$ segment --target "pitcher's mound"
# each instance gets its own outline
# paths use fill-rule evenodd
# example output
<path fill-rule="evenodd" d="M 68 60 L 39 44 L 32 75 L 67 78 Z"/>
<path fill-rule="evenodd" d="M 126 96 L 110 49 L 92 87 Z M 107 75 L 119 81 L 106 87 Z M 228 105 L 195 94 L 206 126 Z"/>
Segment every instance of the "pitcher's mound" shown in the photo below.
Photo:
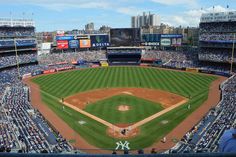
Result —
<path fill-rule="evenodd" d="M 122 112 L 129 111 L 130 110 L 130 106 L 126 105 L 119 105 L 118 108 L 118 110 Z"/>

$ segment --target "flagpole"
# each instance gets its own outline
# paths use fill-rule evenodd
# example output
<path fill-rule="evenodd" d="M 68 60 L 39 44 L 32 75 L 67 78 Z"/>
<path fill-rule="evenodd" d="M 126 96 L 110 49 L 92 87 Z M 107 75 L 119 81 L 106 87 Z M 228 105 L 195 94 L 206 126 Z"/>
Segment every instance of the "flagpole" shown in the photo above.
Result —
<path fill-rule="evenodd" d="M 234 33 L 233 43 L 232 50 L 231 63 L 230 73 L 232 74 L 233 72 L 233 68 L 234 56 L 235 42 L 236 38 L 236 34 Z"/>
<path fill-rule="evenodd" d="M 16 41 L 15 37 L 14 39 L 15 52 L 16 60 L 17 67 L 18 75 L 19 80 L 20 78 L 20 72 L 19 61 L 17 48 Z"/>

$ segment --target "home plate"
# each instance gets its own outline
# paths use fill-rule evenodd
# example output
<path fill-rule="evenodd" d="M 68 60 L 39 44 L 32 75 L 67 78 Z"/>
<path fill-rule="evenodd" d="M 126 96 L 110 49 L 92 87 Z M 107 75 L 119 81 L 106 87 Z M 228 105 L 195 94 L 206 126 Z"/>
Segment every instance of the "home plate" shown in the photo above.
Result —
<path fill-rule="evenodd" d="M 82 125 L 86 124 L 86 122 L 81 120 L 82 121 L 78 121 L 79 124 Z"/>

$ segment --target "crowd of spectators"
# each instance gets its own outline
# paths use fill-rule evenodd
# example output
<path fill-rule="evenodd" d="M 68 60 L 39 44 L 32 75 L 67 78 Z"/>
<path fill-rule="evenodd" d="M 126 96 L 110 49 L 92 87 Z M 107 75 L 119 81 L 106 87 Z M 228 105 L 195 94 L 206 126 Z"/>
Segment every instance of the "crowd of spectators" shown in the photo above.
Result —
<path fill-rule="evenodd" d="M 37 65 L 37 58 L 35 34 L 33 26 L 29 28 L 17 27 L 11 28 L 5 27 L 1 27 L 0 36 L 0 47 L 2 51 L 0 58 L 0 122 L 0 152 L 19 152 L 36 153 L 45 152 L 51 153 L 72 152 L 72 146 L 55 130 L 50 127 L 48 123 L 38 111 L 33 108 L 29 99 L 29 88 L 21 82 L 21 78 L 25 75 L 36 71 L 53 69 L 68 66 L 67 64 L 59 65 Z M 15 53 L 8 53 L 4 51 L 7 48 L 14 47 L 16 43 L 16 47 L 35 45 L 35 50 L 31 51 L 26 50 L 20 53 L 16 57 Z M 20 63 L 19 69 L 17 69 L 17 59 Z M 24 63 L 31 63 L 32 64 L 21 65 Z M 17 38 L 14 43 L 13 37 Z"/>
<path fill-rule="evenodd" d="M 0 36 L 0 38 L 5 37 L 9 38 L 10 37 L 27 37 L 31 36 L 31 37 L 35 36 L 34 28 L 32 27 L 26 27 L 28 28 L 21 27 L 17 27 L 19 28 L 15 27 L 14 28 L 12 27 L 1 27 Z"/>
<path fill-rule="evenodd" d="M 232 42 L 236 39 L 234 39 L 234 34 L 232 33 L 226 33 L 228 34 L 224 33 L 226 34 L 222 33 L 214 33 L 206 32 L 199 36 L 199 41 L 213 41 L 218 42 L 216 41 L 221 42 Z"/>
<path fill-rule="evenodd" d="M 142 56 L 143 59 L 150 58 L 161 59 L 165 62 L 170 61 L 168 60 L 181 61 L 192 60 L 196 60 L 197 56 L 196 58 L 196 54 L 195 52 L 185 51 L 172 51 L 156 50 L 149 50 L 145 52 Z"/>
<path fill-rule="evenodd" d="M 21 54 L 17 56 L 19 57 L 14 56 L 16 55 L 8 56 L 0 56 L 0 68 L 8 67 L 10 66 L 17 65 L 17 57 L 18 59 L 18 63 L 20 64 L 33 62 L 37 61 L 37 54 L 35 53 L 31 53 L 33 54 Z"/>
<path fill-rule="evenodd" d="M 11 86 L 12 83 L 13 85 L 19 82 L 20 82 L 19 76 L 20 77 L 22 77 L 23 75 L 33 73 L 37 71 L 41 71 L 53 69 L 61 68 L 70 66 L 70 64 L 56 65 L 49 65 L 51 66 L 45 65 L 39 65 L 33 64 L 35 65 L 31 65 L 21 66 L 19 68 L 19 74 L 16 67 L 14 68 L 15 67 L 8 69 L 0 69 L 0 88 L 3 90 L 0 90 L 0 98 L 3 93 L 4 89 L 8 86 Z M 19 75 L 20 72 L 20 76 Z"/>
<path fill-rule="evenodd" d="M 17 39 L 16 38 L 15 43 L 13 39 L 3 39 L 5 40 L 0 40 L 0 48 L 9 47 L 14 47 L 15 45 L 18 46 L 27 46 L 36 45 L 36 40 L 34 39 Z"/>
<path fill-rule="evenodd" d="M 211 109 L 207 115 L 194 127 L 182 138 L 180 142 L 177 143 L 175 147 L 170 150 L 170 152 L 180 153 L 195 152 L 218 152 L 219 150 L 219 140 L 222 135 L 224 131 L 229 129 L 233 126 L 236 121 L 236 75 L 234 75 L 222 84 L 221 87 L 222 94 L 222 98 L 220 102 L 216 107 Z"/>
<path fill-rule="evenodd" d="M 204 49 L 200 51 L 198 55 L 199 56 L 199 60 L 205 61 L 222 62 L 227 63 L 231 62 L 232 54 L 231 55 L 231 50 L 225 49 Z M 234 62 L 236 62 L 236 58 L 234 58 Z"/>
<path fill-rule="evenodd" d="M 222 22 L 218 23 L 220 22 L 204 23 L 200 23 L 200 30 L 199 32 L 200 36 L 205 33 L 213 32 L 216 33 L 216 32 L 223 33 L 221 32 L 225 33 L 229 33 L 233 31 L 231 30 L 236 30 L 236 22 L 230 21 L 232 22 Z"/>
<path fill-rule="evenodd" d="M 61 62 L 66 62 L 70 63 L 72 62 L 76 62 L 80 60 L 84 60 L 88 62 L 97 62 L 101 59 L 105 59 L 106 58 L 106 54 L 105 51 L 82 51 L 78 52 L 73 52 L 61 53 L 43 54 L 39 55 L 38 58 L 39 64 L 47 65 L 50 64 L 55 64 Z"/>
<path fill-rule="evenodd" d="M 163 63 L 163 67 L 174 68 L 197 68 L 201 70 L 210 71 L 215 72 L 230 73 L 230 65 L 226 65 L 214 64 L 210 62 L 206 62 L 206 64 L 199 62 L 199 58 L 202 61 L 211 61 L 223 63 L 229 63 L 231 60 L 231 54 L 228 49 L 203 49 L 205 50 L 201 50 L 198 54 L 198 51 L 163 51 L 151 50 L 147 51 L 142 55 L 142 59 L 161 59 Z M 233 71 L 236 72 L 236 70 L 233 66 Z M 234 57 L 234 62 L 236 62 L 236 60 Z"/>
<path fill-rule="evenodd" d="M 165 66 L 170 67 L 177 67 L 181 68 L 186 67 L 190 68 L 191 67 L 195 67 L 197 66 L 196 61 L 197 63 L 197 53 L 194 51 L 164 51 L 158 50 L 160 51 L 154 50 L 148 50 L 150 51 L 146 51 L 142 56 L 142 59 L 161 59 Z"/>
<path fill-rule="evenodd" d="M 9 131 L 2 127 L 3 132 L 2 136 L 6 137 L 1 141 L 1 150 L 10 152 L 12 148 L 14 152 L 18 150 L 18 151 L 34 153 L 45 152 L 53 153 L 54 152 L 72 152 L 72 147 L 60 136 L 55 135 L 48 125 L 43 119 L 41 115 L 32 107 L 29 101 L 29 91 L 28 87 L 19 82 L 6 88 L 1 100 L 1 107 L 5 113 L 5 120 L 0 122 L 0 124 L 12 126 Z"/>

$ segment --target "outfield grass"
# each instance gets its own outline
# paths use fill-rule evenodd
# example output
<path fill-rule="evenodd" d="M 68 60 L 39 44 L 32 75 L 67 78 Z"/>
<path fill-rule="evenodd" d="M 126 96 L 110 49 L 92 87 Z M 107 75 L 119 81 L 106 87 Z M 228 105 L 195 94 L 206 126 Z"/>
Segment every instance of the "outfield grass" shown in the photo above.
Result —
<path fill-rule="evenodd" d="M 53 98 L 51 95 L 55 96 L 58 98 L 66 97 L 77 93 L 99 88 L 114 87 L 134 87 L 160 89 L 181 95 L 190 98 L 189 103 L 191 103 L 191 109 L 187 110 L 187 104 L 181 106 L 157 118 L 140 127 L 141 131 L 139 136 L 128 140 L 132 149 L 146 148 L 156 141 L 160 139 L 174 128 L 182 121 L 202 104 L 208 98 L 208 91 L 210 83 L 218 77 L 198 74 L 180 72 L 150 68 L 134 67 L 110 67 L 108 68 L 90 69 L 67 72 L 44 76 L 39 76 L 32 81 L 40 85 L 42 91 L 42 99 L 52 110 L 75 130 L 90 143 L 101 148 L 115 148 L 115 142 L 119 139 L 114 139 L 106 135 L 106 126 L 103 125 L 71 109 L 66 107 L 67 112 L 63 111 L 61 105 L 58 100 Z M 81 120 L 86 121 L 86 124 L 81 125 L 77 122 Z M 167 124 L 161 123 L 168 120 Z"/>
<path fill-rule="evenodd" d="M 107 99 L 98 101 L 95 103 L 87 105 L 85 109 L 84 110 L 96 116 L 109 122 L 113 124 L 121 124 L 119 123 L 127 124 L 137 122 L 146 118 L 164 109 L 160 104 L 153 102 L 140 98 L 134 96 L 126 95 L 118 95 Z M 122 112 L 116 109 L 121 105 L 127 105 L 131 108 L 130 109 L 129 111 Z"/>

